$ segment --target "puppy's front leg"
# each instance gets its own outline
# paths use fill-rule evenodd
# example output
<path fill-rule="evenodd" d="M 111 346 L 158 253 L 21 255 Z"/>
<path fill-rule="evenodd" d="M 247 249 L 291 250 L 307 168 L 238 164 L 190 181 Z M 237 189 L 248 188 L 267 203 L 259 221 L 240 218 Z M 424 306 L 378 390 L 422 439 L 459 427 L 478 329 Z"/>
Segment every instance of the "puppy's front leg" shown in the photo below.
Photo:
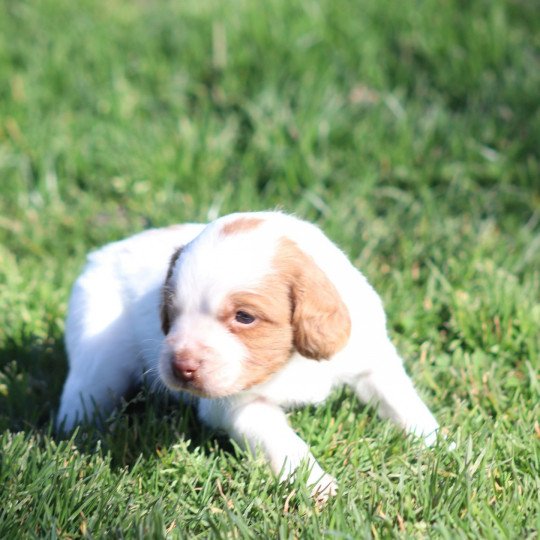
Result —
<path fill-rule="evenodd" d="M 296 434 L 288 423 L 285 414 L 282 409 L 262 399 L 257 399 L 246 404 L 234 407 L 220 414 L 219 423 L 216 423 L 216 416 L 211 414 L 212 418 L 205 418 L 210 423 L 227 431 L 232 438 L 245 448 L 248 447 L 254 454 L 258 448 L 262 450 L 272 470 L 276 475 L 280 475 L 280 480 L 285 481 L 291 477 L 302 463 L 306 463 L 309 469 L 308 485 L 312 488 L 312 496 L 319 502 L 323 502 L 337 492 L 337 481 L 322 469 L 311 453 L 306 443 Z"/>

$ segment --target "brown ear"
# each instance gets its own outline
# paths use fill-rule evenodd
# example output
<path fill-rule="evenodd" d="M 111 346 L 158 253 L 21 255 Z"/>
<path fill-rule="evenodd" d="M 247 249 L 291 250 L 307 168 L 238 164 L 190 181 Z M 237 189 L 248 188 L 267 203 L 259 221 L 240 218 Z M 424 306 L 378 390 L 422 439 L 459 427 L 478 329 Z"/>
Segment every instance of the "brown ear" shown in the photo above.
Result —
<path fill-rule="evenodd" d="M 170 259 L 165 281 L 162 288 L 161 297 L 160 312 L 161 328 L 165 336 L 169 333 L 172 321 L 171 320 L 171 305 L 174 292 L 171 282 L 174 267 L 182 251 L 182 247 L 179 247 L 173 254 Z"/>
<path fill-rule="evenodd" d="M 281 247 L 287 254 L 284 260 L 291 282 L 291 295 L 293 303 L 292 323 L 294 335 L 293 340 L 295 347 L 303 356 L 318 360 L 330 358 L 345 346 L 350 335 L 351 327 L 350 316 L 348 310 L 335 287 L 322 270 L 318 267 L 310 256 L 305 253 L 293 242 L 285 239 Z"/>

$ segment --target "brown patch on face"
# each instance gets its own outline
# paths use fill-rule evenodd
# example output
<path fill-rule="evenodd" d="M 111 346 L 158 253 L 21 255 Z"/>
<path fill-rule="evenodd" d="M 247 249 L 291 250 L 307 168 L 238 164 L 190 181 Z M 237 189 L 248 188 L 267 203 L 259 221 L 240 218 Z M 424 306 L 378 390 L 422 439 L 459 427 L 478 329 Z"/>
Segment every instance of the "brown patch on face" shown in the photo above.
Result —
<path fill-rule="evenodd" d="M 171 312 L 171 307 L 174 291 L 171 284 L 171 280 L 175 265 L 182 252 L 182 247 L 179 247 L 173 254 L 170 259 L 168 268 L 164 284 L 162 288 L 161 294 L 160 317 L 162 330 L 165 336 L 169 333 L 172 321 Z"/>
<path fill-rule="evenodd" d="M 233 221 L 226 223 L 223 227 L 221 232 L 225 235 L 229 235 L 238 233 L 243 232 L 247 232 L 252 230 L 259 226 L 263 221 L 261 218 L 251 217 L 241 217 Z"/>
<path fill-rule="evenodd" d="M 291 296 L 293 305 L 292 320 L 295 347 L 303 356 L 318 360 L 330 358 L 345 346 L 350 336 L 351 324 L 349 312 L 335 287 L 325 274 L 315 263 L 312 258 L 301 250 L 292 240 L 282 239 L 278 251 L 275 264 L 278 271 L 290 284 Z"/>
<path fill-rule="evenodd" d="M 268 276 L 255 291 L 239 292 L 231 295 L 219 315 L 219 320 L 242 341 L 248 352 L 243 372 L 238 381 L 239 386 L 244 390 L 263 382 L 283 367 L 291 357 L 295 349 L 305 357 L 318 360 L 330 358 L 345 346 L 350 335 L 351 323 L 348 310 L 335 287 L 310 256 L 301 251 L 295 243 L 287 239 L 282 239 L 273 262 L 275 272 Z M 235 320 L 235 316 L 239 311 L 251 315 L 255 319 L 249 325 Z"/>
<path fill-rule="evenodd" d="M 219 320 L 227 326 L 230 332 L 237 336 L 242 342 L 248 351 L 243 372 L 238 382 L 242 389 L 247 389 L 264 381 L 277 371 L 289 360 L 294 349 L 293 344 L 293 332 L 291 324 L 291 314 L 292 306 L 287 283 L 279 275 L 275 274 L 267 277 L 256 291 L 237 293 L 231 295 L 219 315 Z M 244 324 L 235 320 L 235 314 L 240 311 L 246 313 L 256 318 L 252 324 Z"/>

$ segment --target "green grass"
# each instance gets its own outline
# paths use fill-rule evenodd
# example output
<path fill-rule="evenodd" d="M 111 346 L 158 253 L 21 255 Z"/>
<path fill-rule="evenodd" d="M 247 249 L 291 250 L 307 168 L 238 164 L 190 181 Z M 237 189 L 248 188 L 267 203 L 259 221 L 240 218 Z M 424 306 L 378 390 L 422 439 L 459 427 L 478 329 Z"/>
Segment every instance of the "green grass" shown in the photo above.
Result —
<path fill-rule="evenodd" d="M 454 538 L 537 538 L 540 527 L 540 90 L 540 15 L 534 0 L 427 1 L 398 3 L 382 0 L 149 2 L 41 0 L 0 0 L 0 538 L 129 538 L 366 538 L 417 537 Z M 381 293 L 387 308 L 390 330 L 419 389 L 458 448 L 450 453 L 443 444 L 427 451 L 361 406 L 347 392 L 337 393 L 324 406 L 292 412 L 289 419 L 324 467 L 340 481 L 340 494 L 318 511 L 300 482 L 279 486 L 259 457 L 250 457 L 210 431 L 198 428 L 192 411 L 142 393 L 120 413 L 115 430 L 101 435 L 88 429 L 69 441 L 54 437 L 51 425 L 66 371 L 63 332 L 68 293 L 89 249 L 149 227 L 184 221 L 205 221 L 232 211 L 265 209 L 277 206 L 316 222 L 341 246 Z"/>

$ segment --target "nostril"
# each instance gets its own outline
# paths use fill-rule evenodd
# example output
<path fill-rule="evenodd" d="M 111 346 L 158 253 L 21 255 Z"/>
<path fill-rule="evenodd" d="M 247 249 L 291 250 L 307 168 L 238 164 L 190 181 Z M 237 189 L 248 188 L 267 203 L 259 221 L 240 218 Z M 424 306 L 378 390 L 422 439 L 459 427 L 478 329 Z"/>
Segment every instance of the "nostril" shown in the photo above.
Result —
<path fill-rule="evenodd" d="M 179 379 L 185 382 L 192 381 L 195 377 L 198 368 L 199 362 L 191 358 L 189 359 L 183 358 L 176 356 L 172 361 L 172 370 L 174 375 Z"/>

